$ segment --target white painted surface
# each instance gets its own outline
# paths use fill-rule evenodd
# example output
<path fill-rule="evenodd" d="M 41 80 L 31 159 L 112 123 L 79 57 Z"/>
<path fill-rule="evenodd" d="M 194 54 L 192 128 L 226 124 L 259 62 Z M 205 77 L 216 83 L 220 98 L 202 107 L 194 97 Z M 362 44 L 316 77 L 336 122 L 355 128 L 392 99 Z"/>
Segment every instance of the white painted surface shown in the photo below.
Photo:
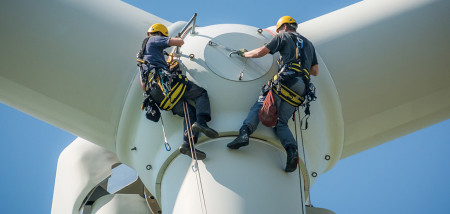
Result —
<path fill-rule="evenodd" d="M 305 213 L 300 193 L 300 186 L 298 170 L 292 173 L 283 172 L 286 156 L 284 151 L 264 141 L 252 139 L 249 146 L 236 150 L 226 150 L 226 144 L 233 140 L 233 136 L 214 140 L 210 140 L 197 147 L 207 153 L 209 158 L 198 162 L 207 213 L 226 214 L 231 213 L 236 214 L 259 213 L 263 214 L 278 213 L 287 213 L 298 214 Z M 202 213 L 200 197 L 196 176 L 196 172 L 192 169 L 193 163 L 187 156 L 182 155 L 175 157 L 166 170 L 162 182 L 162 211 L 177 214 L 195 214 Z"/>
<path fill-rule="evenodd" d="M 259 95 L 261 86 L 267 82 L 277 70 L 275 63 L 261 78 L 245 81 L 230 80 L 211 71 L 205 62 L 204 50 L 208 48 L 210 38 L 218 37 L 222 34 L 258 34 L 255 27 L 241 25 L 222 25 L 218 26 L 197 27 L 194 35 L 188 34 L 185 39 L 185 44 L 180 50 L 183 69 L 192 81 L 207 89 L 211 102 L 213 120 L 208 124 L 218 131 L 222 137 L 235 136 L 250 108 L 254 103 Z M 163 144 L 164 140 L 160 123 L 154 123 L 149 121 L 144 117 L 144 113 L 138 107 L 142 101 L 142 94 L 137 75 L 136 75 L 124 108 L 117 135 L 117 153 L 122 162 L 136 169 L 143 182 L 147 187 L 162 203 L 166 203 L 162 209 L 169 209 L 171 202 L 178 197 L 185 197 L 184 193 L 165 199 L 169 202 L 164 201 L 164 194 L 172 194 L 164 182 L 168 165 L 179 153 L 174 150 L 181 145 L 183 124 L 182 118 L 175 116 L 170 112 L 163 112 L 163 116 L 167 138 L 173 149 L 169 152 L 165 151 Z M 313 116 L 309 119 L 310 127 L 304 134 L 307 170 L 309 175 L 313 172 L 320 174 L 333 166 L 339 158 L 343 143 L 343 125 L 338 97 L 333 83 L 326 67 L 321 64 L 321 76 L 312 79 L 319 89 L 319 99 L 312 104 Z M 233 153 L 226 148 L 225 143 L 230 142 L 232 138 L 219 138 L 220 146 L 207 151 L 208 159 L 212 160 L 220 157 L 224 159 L 233 159 Z M 261 125 L 251 137 L 262 139 L 283 150 L 272 129 Z M 272 169 L 273 177 L 260 178 L 257 185 L 272 186 L 278 176 L 286 176 L 284 170 L 284 161 Z M 253 187 L 240 191 L 241 197 L 248 197 L 252 194 L 255 199 L 263 196 Z M 226 56 L 216 62 L 216 66 L 226 67 L 235 59 Z M 187 168 L 172 176 L 178 179 L 184 179 Z M 248 154 L 248 159 L 256 158 L 261 155 L 257 152 Z M 224 167 L 212 165 L 213 174 Z M 301 200 L 294 197 L 291 202 L 298 205 L 302 204 Z M 243 207 L 239 212 L 257 212 Z M 202 137 L 198 142 L 208 142 L 208 138 Z M 290 121 L 290 128 L 294 134 L 294 123 Z M 331 161 L 324 160 L 325 155 L 331 155 Z M 300 188 L 296 188 L 290 194 L 298 194 Z M 310 184 L 314 184 L 315 178 L 309 176 Z M 189 58 L 189 54 L 194 54 L 194 58 Z M 151 164 L 151 170 L 146 169 Z M 130 150 L 136 146 L 137 150 Z M 241 175 L 245 178 L 250 175 Z M 251 163 L 259 165 L 256 161 Z M 220 153 L 219 157 L 214 153 Z M 274 56 L 269 55 L 273 60 Z M 244 162 L 249 162 L 246 158 Z"/>
<path fill-rule="evenodd" d="M 315 44 L 317 52 L 321 55 L 332 76 L 336 86 L 342 106 L 345 130 L 345 142 L 343 152 L 343 158 L 352 155 L 436 123 L 450 118 L 450 44 L 448 40 L 450 36 L 450 15 L 449 11 L 450 1 L 444 0 L 366 0 L 299 25 L 299 30 Z"/>
<path fill-rule="evenodd" d="M 126 213 L 133 214 L 151 214 L 151 213 L 146 204 L 145 200 L 141 196 L 134 194 L 117 194 L 113 195 L 107 195 L 100 198 L 92 205 L 92 214 L 122 214 Z"/>
<path fill-rule="evenodd" d="M 225 48 L 236 50 L 238 50 L 243 47 L 249 50 L 261 47 L 269 41 L 258 33 L 256 28 L 247 29 L 241 33 L 228 33 L 223 29 L 234 29 L 243 28 L 243 26 L 237 25 L 217 25 L 201 30 L 199 33 L 206 36 L 203 40 L 213 42 L 212 45 L 208 44 L 205 48 L 204 55 L 203 57 L 209 69 L 216 74 L 228 80 L 241 81 L 247 81 L 256 79 L 261 77 L 268 72 L 275 62 L 271 55 L 267 55 L 263 57 L 251 59 L 241 57 L 235 54 L 229 55 L 232 53 Z M 220 45 L 214 46 L 215 42 Z M 242 73 L 241 80 L 238 79 Z M 223 62 L 227 62 L 225 67 Z"/>
<path fill-rule="evenodd" d="M 78 138 L 68 146 L 61 154 L 58 161 L 53 198 L 52 210 L 51 211 L 52 214 L 68 213 L 78 214 L 84 199 L 93 188 L 111 175 L 113 165 L 119 162 L 117 156 L 104 148 L 80 138 Z"/>
<path fill-rule="evenodd" d="M 160 125 L 147 121 L 139 108 L 142 98 L 135 68 L 135 55 L 148 27 L 155 22 L 170 23 L 119 1 L 55 1 L 28 1 L 28 7 L 22 7 L 19 1 L 7 0 L 0 8 L 2 32 L 2 39 L 9 41 L 0 51 L 2 62 L 0 69 L 0 101 L 86 139 L 111 151 L 115 151 L 120 161 L 134 168 L 152 193 L 156 193 L 158 198 L 164 197 L 162 182 L 169 163 L 178 156 L 174 151 L 181 143 L 181 132 L 182 120 L 167 112 L 163 113 L 170 142 L 174 150 L 164 152 Z M 450 30 L 448 9 L 450 2 L 445 0 L 402 0 L 394 2 L 386 0 L 367 0 L 302 24 L 298 30 L 316 44 L 319 59 L 320 75 L 312 80 L 317 87 L 319 99 L 313 105 L 309 131 L 304 134 L 308 170 L 320 174 L 331 168 L 340 158 L 359 152 L 450 117 L 450 84 L 449 62 L 448 57 Z M 230 81 L 236 74 L 236 69 L 230 69 L 230 78 L 225 69 L 210 68 L 221 62 L 226 67 L 233 63 L 229 60 L 205 59 L 208 39 L 204 35 L 214 38 L 230 33 L 245 34 L 256 31 L 254 27 L 238 25 L 222 25 L 198 28 L 198 35 L 188 35 L 185 46 L 181 50 L 181 58 L 190 79 L 207 89 L 211 99 L 213 121 L 209 124 L 218 130 L 222 136 L 235 135 L 252 104 L 256 100 L 260 88 L 274 73 L 276 69 L 273 63 L 268 72 L 255 72 L 255 76 L 244 75 L 246 81 Z M 79 204 L 85 190 L 98 181 L 85 174 L 85 185 L 71 190 L 72 197 L 54 201 L 54 206 L 68 207 Z M 279 147 L 275 137 L 270 129 L 261 126 L 252 136 L 263 139 Z M 218 157 L 228 158 L 234 155 L 223 147 L 208 151 L 208 155 L 219 153 Z M 58 177 L 63 177 L 70 181 L 71 172 L 58 170 L 55 194 L 59 185 Z M 260 185 L 270 185 L 273 180 L 260 180 Z M 324 161 L 325 154 L 331 155 L 331 161 Z M 100 170 L 111 166 L 107 164 L 97 166 Z M 226 196 L 229 192 L 219 189 L 218 193 Z M 236 197 L 234 206 L 239 207 L 240 199 Z M 191 60 L 187 57 L 191 53 L 198 56 Z M 286 174 L 282 171 L 272 176 L 281 176 Z M 260 44 L 249 44 L 248 50 Z M 265 59 L 261 70 L 266 70 Z M 267 42 L 271 36 L 263 35 Z M 241 193 L 247 197 L 251 192 Z M 145 168 L 151 164 L 151 171 Z M 33 32 L 32 41 L 29 32 Z M 137 151 L 130 150 L 136 146 Z"/>
<path fill-rule="evenodd" d="M 23 1 L 6 0 L 1 2 L 0 13 L 0 25 L 2 29 L 2 40 L 7 42 L 2 43 L 0 54 L 2 61 L 0 65 L 0 101 L 17 109 L 113 151 L 115 150 L 115 137 L 125 98 L 136 68 L 136 54 L 139 50 L 141 41 L 145 38 L 148 27 L 155 22 L 170 24 L 166 21 L 118 0 L 56 0 L 26 1 L 26 7 Z"/>

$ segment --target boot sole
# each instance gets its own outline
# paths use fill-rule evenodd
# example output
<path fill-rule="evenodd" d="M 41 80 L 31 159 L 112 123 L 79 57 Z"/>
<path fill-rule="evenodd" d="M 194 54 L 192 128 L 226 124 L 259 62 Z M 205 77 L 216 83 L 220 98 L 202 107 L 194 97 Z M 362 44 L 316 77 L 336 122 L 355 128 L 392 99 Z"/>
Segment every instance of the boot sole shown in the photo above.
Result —
<path fill-rule="evenodd" d="M 180 153 L 188 156 L 191 158 L 192 158 L 192 156 L 190 148 L 180 147 L 179 149 Z M 197 160 L 202 160 L 206 158 L 206 154 L 196 149 L 195 153 L 196 151 Z"/>
<path fill-rule="evenodd" d="M 198 126 L 194 124 L 192 127 L 192 130 L 196 132 L 200 132 L 204 133 L 207 137 L 212 138 L 218 138 L 219 136 L 218 132 L 217 132 L 214 130 L 210 128 L 206 128 L 201 126 Z"/>

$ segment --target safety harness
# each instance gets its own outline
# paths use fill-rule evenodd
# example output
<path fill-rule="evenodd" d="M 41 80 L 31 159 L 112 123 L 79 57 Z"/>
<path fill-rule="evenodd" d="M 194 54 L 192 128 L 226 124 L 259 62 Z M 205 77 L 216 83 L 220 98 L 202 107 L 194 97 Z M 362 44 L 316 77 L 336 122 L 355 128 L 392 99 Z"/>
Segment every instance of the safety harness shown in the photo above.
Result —
<path fill-rule="evenodd" d="M 303 48 L 303 40 L 297 35 L 294 41 L 296 45 L 296 61 L 291 63 L 285 64 L 281 67 L 278 73 L 272 79 L 270 83 L 271 85 L 272 91 L 276 94 L 282 99 L 291 105 L 297 107 L 303 104 L 306 100 L 311 101 L 316 99 L 314 86 L 310 82 L 310 73 L 306 68 L 302 68 L 300 61 L 301 57 L 301 53 Z M 280 81 L 280 73 L 289 71 L 293 71 L 297 74 L 296 76 L 302 78 L 305 84 L 306 93 L 302 96 L 292 90 Z"/>
<path fill-rule="evenodd" d="M 137 62 L 138 62 L 137 66 L 141 68 L 143 64 L 147 64 L 148 62 L 143 59 L 144 55 L 145 54 L 143 54 L 147 43 L 150 37 L 146 37 L 143 41 L 141 47 L 141 48 L 137 55 Z"/>
<path fill-rule="evenodd" d="M 169 71 L 159 68 L 153 68 L 148 72 L 149 63 L 143 59 L 144 55 L 143 53 L 149 38 L 148 36 L 143 42 L 141 49 L 137 55 L 137 59 L 138 65 L 140 69 L 143 82 L 144 80 L 146 94 L 149 96 L 153 87 L 155 87 L 154 84 L 157 84 L 161 90 L 164 97 L 160 102 L 157 102 L 158 107 L 163 110 L 169 111 L 176 105 L 184 94 L 188 83 L 187 77 L 181 75 L 181 71 L 179 67 L 178 61 L 173 58 L 173 52 L 169 57 L 167 63 L 169 67 Z"/>
<path fill-rule="evenodd" d="M 280 81 L 279 76 L 278 74 L 273 77 L 271 81 L 271 83 L 276 87 L 272 87 L 272 91 L 285 101 L 295 107 L 302 105 L 305 100 L 306 96 L 308 96 L 308 92 L 310 80 L 310 75 L 306 68 L 301 68 L 299 63 L 289 63 L 291 64 L 286 64 L 280 71 L 279 73 L 284 72 L 282 71 L 289 70 L 294 71 L 298 74 L 296 75 L 299 76 L 304 80 L 306 88 L 306 92 L 304 96 L 300 95 L 292 90 Z"/>

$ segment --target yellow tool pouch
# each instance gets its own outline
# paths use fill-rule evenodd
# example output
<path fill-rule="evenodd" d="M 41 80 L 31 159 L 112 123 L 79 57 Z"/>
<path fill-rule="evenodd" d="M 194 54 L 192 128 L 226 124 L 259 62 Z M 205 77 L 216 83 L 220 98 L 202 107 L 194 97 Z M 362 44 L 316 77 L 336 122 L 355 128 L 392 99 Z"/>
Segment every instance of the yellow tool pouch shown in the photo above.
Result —
<path fill-rule="evenodd" d="M 279 86 L 280 86 L 278 90 L 276 86 L 272 87 L 272 91 L 276 94 L 282 99 L 291 105 L 295 107 L 297 107 L 301 105 L 304 102 L 305 98 L 306 97 L 301 96 L 295 92 L 293 91 L 283 84 L 280 83 Z M 278 75 L 275 75 L 272 80 L 273 84 L 275 82 L 277 82 Z"/>
<path fill-rule="evenodd" d="M 188 81 L 187 77 L 183 76 L 180 74 L 175 78 L 173 78 L 173 84 L 174 84 L 169 92 L 165 97 L 160 103 L 159 105 L 160 109 L 166 110 L 168 111 L 172 109 L 178 102 L 184 94 L 185 93 L 188 82 Z"/>

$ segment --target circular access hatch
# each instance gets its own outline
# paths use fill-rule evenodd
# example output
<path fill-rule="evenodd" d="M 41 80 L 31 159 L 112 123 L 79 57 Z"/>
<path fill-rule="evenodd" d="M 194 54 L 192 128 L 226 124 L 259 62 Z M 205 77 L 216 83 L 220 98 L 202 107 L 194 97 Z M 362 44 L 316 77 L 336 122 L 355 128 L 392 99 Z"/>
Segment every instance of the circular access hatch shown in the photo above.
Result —
<path fill-rule="evenodd" d="M 248 34 L 234 32 L 232 33 L 227 33 L 219 35 L 211 39 L 205 49 L 204 54 L 205 61 L 210 70 L 216 74 L 226 79 L 236 81 L 250 81 L 259 78 L 268 72 L 274 63 L 274 57 L 270 54 L 260 58 L 245 58 L 235 54 L 229 54 L 234 50 L 238 50 L 244 48 L 250 50 L 263 46 L 266 41 L 262 39 Z"/>

